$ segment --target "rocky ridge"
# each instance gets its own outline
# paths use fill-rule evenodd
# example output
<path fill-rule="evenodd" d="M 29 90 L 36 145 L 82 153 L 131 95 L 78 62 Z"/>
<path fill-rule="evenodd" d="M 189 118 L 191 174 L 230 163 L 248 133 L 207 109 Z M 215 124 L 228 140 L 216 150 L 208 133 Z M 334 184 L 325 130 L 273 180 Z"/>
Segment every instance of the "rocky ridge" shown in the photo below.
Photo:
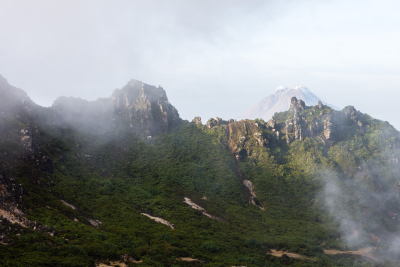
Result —
<path fill-rule="evenodd" d="M 160 133 L 167 133 L 181 121 L 180 117 L 175 107 L 170 104 L 163 88 L 152 86 L 136 80 L 132 80 L 126 85 L 120 89 L 115 90 L 110 98 L 102 98 L 95 101 L 89 101 L 78 98 L 72 98 L 62 97 L 56 100 L 51 109 L 54 111 L 51 123 L 65 128 L 70 127 L 94 134 L 103 134 L 119 127 L 124 128 L 128 127 L 133 132 L 142 137 L 154 136 Z"/>
<path fill-rule="evenodd" d="M 24 91 L 9 84 L 6 79 L 0 76 L 0 219 L 2 224 L 15 224 L 25 228 L 36 229 L 51 233 L 42 226 L 27 219 L 25 213 L 24 197 L 26 193 L 22 184 L 18 182 L 14 174 L 17 172 L 24 173 L 29 179 L 24 186 L 34 186 L 50 191 L 54 181 L 47 180 L 53 169 L 54 162 L 63 160 L 59 150 L 54 148 L 51 137 L 42 131 L 43 127 L 53 132 L 74 131 L 88 133 L 95 135 L 102 135 L 120 129 L 126 129 L 138 136 L 148 139 L 160 133 L 168 133 L 171 129 L 179 124 L 181 120 L 177 111 L 169 102 L 165 92 L 161 87 L 157 88 L 135 80 L 130 81 L 124 88 L 115 90 L 111 97 L 94 101 L 87 101 L 79 98 L 63 97 L 57 99 L 51 108 L 43 108 L 33 102 Z M 101 221 L 84 217 L 93 228 L 101 226 Z M 6 243 L 10 234 L 0 235 L 0 242 Z M 76 210 L 74 206 L 63 201 L 64 205 Z M 77 144 L 78 149 L 82 146 Z"/>
<path fill-rule="evenodd" d="M 289 114 L 294 114 L 288 116 L 281 130 L 285 133 L 287 144 L 295 140 L 303 140 L 307 137 L 317 137 L 322 140 L 324 144 L 331 145 L 344 137 L 344 131 L 345 127 L 354 126 L 361 131 L 363 131 L 362 125 L 363 115 L 352 106 L 347 107 L 341 111 L 337 111 L 324 105 L 319 100 L 318 105 L 311 107 L 307 107 L 303 101 L 293 97 L 291 100 L 291 105 L 289 110 Z M 276 118 L 273 117 L 269 123 L 274 124 Z"/>
<path fill-rule="evenodd" d="M 221 127 L 225 129 L 228 137 L 228 141 L 225 145 L 238 162 L 248 160 L 252 161 L 256 166 L 258 157 L 262 154 L 269 154 L 269 150 L 275 146 L 284 144 L 288 145 L 297 140 L 302 141 L 308 138 L 317 138 L 326 146 L 331 146 L 343 139 L 348 129 L 364 132 L 363 125 L 364 115 L 351 106 L 346 107 L 341 111 L 337 111 L 325 105 L 320 100 L 316 106 L 307 106 L 303 100 L 292 97 L 288 111 L 282 113 L 278 113 L 266 122 L 263 119 L 234 121 L 234 120 L 225 121 L 220 118 L 210 118 L 204 126 L 210 129 L 217 127 Z M 244 194 L 250 202 L 264 210 L 263 204 L 258 201 L 253 183 L 251 181 L 251 177 L 245 177 L 238 167 L 237 174 L 246 189 Z M 198 124 L 201 123 L 201 118 L 197 117 L 191 122 Z"/>
<path fill-rule="evenodd" d="M 138 129 L 142 129 L 147 136 L 151 136 L 156 135 L 161 132 L 168 133 L 172 127 L 176 126 L 180 120 L 178 112 L 169 102 L 165 90 L 160 87 L 156 87 L 148 85 L 136 80 L 131 80 L 128 84 L 121 89 L 115 90 L 112 96 L 112 105 L 114 110 L 114 114 L 121 114 L 124 120 L 128 121 L 131 128 Z"/>
<path fill-rule="evenodd" d="M 238 161 L 252 156 L 257 157 L 257 153 L 254 152 L 256 147 L 261 147 L 268 148 L 272 140 L 283 140 L 288 144 L 296 140 L 303 140 L 308 137 L 313 138 L 319 138 L 325 145 L 331 145 L 341 140 L 344 136 L 344 132 L 345 128 L 351 127 L 363 132 L 363 121 L 365 115 L 358 111 L 352 106 L 347 106 L 341 111 L 337 111 L 325 105 L 320 100 L 316 106 L 307 106 L 303 100 L 299 100 L 295 97 L 292 97 L 289 110 L 285 112 L 277 114 L 266 122 L 263 120 L 258 120 L 225 121 L 217 117 L 216 119 L 210 118 L 205 126 L 209 128 L 218 127 L 224 127 L 227 131 L 229 137 L 228 148 Z"/>

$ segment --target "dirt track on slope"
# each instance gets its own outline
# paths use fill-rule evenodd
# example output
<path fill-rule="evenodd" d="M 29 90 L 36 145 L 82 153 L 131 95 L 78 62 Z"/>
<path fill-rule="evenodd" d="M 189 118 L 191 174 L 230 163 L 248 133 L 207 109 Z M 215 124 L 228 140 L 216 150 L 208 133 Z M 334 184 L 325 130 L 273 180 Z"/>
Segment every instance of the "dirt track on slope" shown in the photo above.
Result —
<path fill-rule="evenodd" d="M 356 255 L 362 256 L 370 258 L 374 260 L 378 260 L 371 254 L 372 251 L 376 249 L 376 247 L 369 247 L 365 248 L 362 248 L 358 250 L 354 251 L 341 251 L 333 249 L 325 250 L 324 251 L 326 254 L 331 255 L 343 254 Z"/>
<path fill-rule="evenodd" d="M 287 252 L 282 251 L 278 251 L 274 249 L 271 249 L 272 253 L 268 253 L 271 255 L 277 257 L 282 257 L 283 255 L 284 254 L 288 256 L 289 257 L 299 259 L 305 259 L 313 261 L 315 261 L 315 260 L 305 256 L 299 254 Z"/>
<path fill-rule="evenodd" d="M 372 251 L 376 250 L 376 247 L 368 247 L 366 248 L 362 248 L 358 250 L 354 251 L 342 251 L 334 249 L 330 249 L 324 250 L 325 253 L 329 255 L 345 254 L 350 255 L 355 255 L 367 257 L 376 261 L 377 261 L 377 257 L 376 259 L 371 253 Z M 312 261 L 316 261 L 314 259 L 299 254 L 281 251 L 278 251 L 274 249 L 272 249 L 270 255 L 277 257 L 282 257 L 284 253 L 285 254 L 289 257 L 299 259 L 307 259 Z"/>
<path fill-rule="evenodd" d="M 112 261 L 111 260 L 110 265 L 109 265 L 102 263 L 101 263 L 95 266 L 102 267 L 107 267 L 119 265 L 121 267 L 126 267 L 128 266 L 124 263 L 119 261 Z M 143 262 L 144 261 L 139 261 L 131 260 L 131 262 L 138 264 Z"/>

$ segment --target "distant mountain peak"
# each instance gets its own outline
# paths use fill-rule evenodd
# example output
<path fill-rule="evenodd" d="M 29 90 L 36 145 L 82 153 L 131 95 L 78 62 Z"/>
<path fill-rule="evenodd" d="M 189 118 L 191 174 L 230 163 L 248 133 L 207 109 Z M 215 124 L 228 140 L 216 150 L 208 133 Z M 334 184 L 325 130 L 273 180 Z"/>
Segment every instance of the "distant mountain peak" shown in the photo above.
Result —
<path fill-rule="evenodd" d="M 296 85 L 294 86 L 286 86 L 288 87 L 280 86 L 276 87 L 275 92 L 276 93 L 282 93 L 287 92 L 291 90 L 293 90 L 300 91 L 306 93 L 311 91 L 308 88 L 301 85 Z"/>
<path fill-rule="evenodd" d="M 312 106 L 317 105 L 319 101 L 326 105 L 330 106 L 334 109 L 339 109 L 325 102 L 320 99 L 310 91 L 306 86 L 298 85 L 285 87 L 283 86 L 278 86 L 275 91 L 275 93 L 263 99 L 259 102 L 254 105 L 243 114 L 237 118 L 238 120 L 245 119 L 252 119 L 261 118 L 265 120 L 269 120 L 277 112 L 281 112 L 289 110 L 292 96 L 304 101 L 307 106 Z"/>

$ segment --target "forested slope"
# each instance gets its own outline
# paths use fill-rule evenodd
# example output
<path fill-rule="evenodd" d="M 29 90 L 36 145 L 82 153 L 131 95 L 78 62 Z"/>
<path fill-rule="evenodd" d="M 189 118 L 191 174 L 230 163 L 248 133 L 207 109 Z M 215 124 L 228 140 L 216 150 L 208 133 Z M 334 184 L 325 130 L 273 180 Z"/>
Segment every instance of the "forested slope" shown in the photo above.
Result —
<path fill-rule="evenodd" d="M 309 107 L 294 99 L 289 111 L 277 114 L 268 123 L 262 120 L 224 121 L 218 118 L 211 120 L 205 125 L 181 120 L 160 89 L 138 85 L 134 80 L 122 90 L 114 92 L 114 99 L 126 99 L 114 106 L 105 99 L 91 104 L 96 112 L 92 116 L 85 104 L 80 105 L 81 109 L 69 110 L 75 100 L 59 100 L 56 106 L 46 109 L 36 105 L 17 89 L 3 82 L 0 93 L 9 100 L 0 103 L 1 119 L 0 136 L 1 184 L 0 263 L 4 266 L 93 266 L 97 263 L 118 260 L 123 256 L 128 265 L 149 266 L 269 266 L 293 265 L 298 266 L 395 266 L 398 260 L 397 239 L 399 232 L 399 189 L 398 160 L 399 132 L 387 123 L 376 120 L 350 107 L 339 112 L 322 105 Z M 375 260 L 359 256 L 325 254 L 323 249 L 357 249 L 363 247 L 377 247 L 374 253 Z M 285 250 L 309 257 L 301 259 L 271 256 L 271 249 Z M 181 260 L 182 256 L 200 260 L 192 263 Z M 87 112 L 79 120 L 74 120 L 74 113 Z M 105 121 L 96 129 L 96 121 L 103 117 Z M 191 207 L 188 203 L 196 203 L 197 209 Z M 164 224 L 150 218 L 160 218 Z M 122 98 L 115 97 L 122 92 Z"/>

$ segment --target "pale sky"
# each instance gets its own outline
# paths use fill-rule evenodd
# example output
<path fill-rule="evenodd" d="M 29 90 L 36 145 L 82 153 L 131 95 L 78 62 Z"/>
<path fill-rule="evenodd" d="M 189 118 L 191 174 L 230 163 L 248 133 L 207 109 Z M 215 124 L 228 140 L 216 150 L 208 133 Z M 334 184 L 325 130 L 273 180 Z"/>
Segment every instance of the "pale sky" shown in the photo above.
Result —
<path fill-rule="evenodd" d="M 323 100 L 341 108 L 349 105 L 376 118 L 388 121 L 400 130 L 400 119 L 397 109 L 400 98 L 400 1 L 369 0 L 276 0 L 272 1 L 202 0 L 158 0 L 96 1 L 74 0 L 62 1 L 0 0 L 0 73 L 13 85 L 26 91 L 35 102 L 49 107 L 58 96 L 74 96 L 90 100 L 110 96 L 114 88 L 120 88 L 133 78 L 155 86 L 161 85 L 166 91 L 170 101 L 178 110 L 182 118 L 190 120 L 195 116 L 201 116 L 204 123 L 209 117 L 236 118 L 261 99 L 273 93 L 278 86 L 303 85 Z"/>

